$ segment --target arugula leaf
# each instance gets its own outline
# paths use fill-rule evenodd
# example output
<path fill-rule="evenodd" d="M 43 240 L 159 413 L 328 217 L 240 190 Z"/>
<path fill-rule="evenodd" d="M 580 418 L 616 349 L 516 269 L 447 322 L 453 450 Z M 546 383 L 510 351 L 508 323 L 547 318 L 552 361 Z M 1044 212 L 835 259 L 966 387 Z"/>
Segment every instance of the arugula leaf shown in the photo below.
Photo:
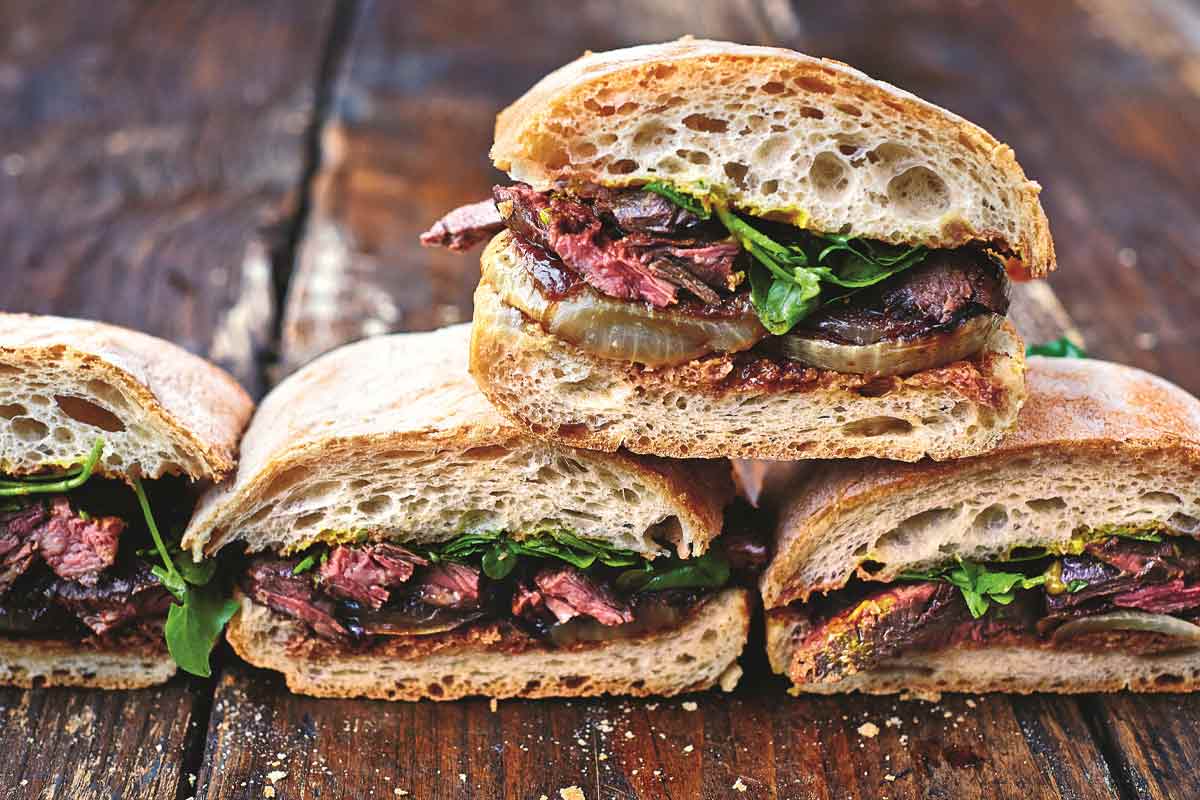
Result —
<path fill-rule="evenodd" d="M 604 543 L 582 537 L 551 523 L 544 523 L 533 530 L 530 536 L 517 541 L 500 531 L 482 530 L 464 534 L 439 547 L 426 549 L 424 555 L 434 562 L 445 560 L 463 562 L 482 556 L 481 564 L 485 573 L 494 579 L 501 579 L 511 573 L 522 556 L 556 559 L 585 570 L 597 562 L 612 567 L 630 566 L 639 563 L 643 558 L 633 551 L 610 547 Z"/>
<path fill-rule="evenodd" d="M 494 580 L 501 580 L 507 577 L 515 568 L 520 558 L 503 542 L 498 542 L 492 549 L 485 553 L 481 561 L 482 570 L 488 577 Z"/>
<path fill-rule="evenodd" d="M 152 566 L 152 572 L 175 598 L 169 609 L 164 631 L 169 653 L 178 666 L 187 672 L 202 677 L 211 677 L 210 654 L 221 631 L 238 608 L 237 601 L 225 598 L 221 588 L 210 584 L 217 565 L 215 560 L 201 563 L 194 561 L 175 544 L 168 546 L 158 529 L 140 478 L 133 478 L 133 487 L 155 546 L 155 552 L 163 563 Z"/>
<path fill-rule="evenodd" d="M 304 557 L 292 570 L 292 575 L 300 575 L 313 569 L 321 559 L 325 556 L 326 551 L 320 550 L 314 550 Z"/>
<path fill-rule="evenodd" d="M 1047 582 L 1044 574 L 1031 577 L 1018 573 L 993 570 L 986 565 L 969 561 L 960 561 L 957 565 L 947 569 L 922 572 L 904 572 L 898 577 L 903 580 L 931 580 L 949 583 L 960 589 L 972 617 L 979 618 L 985 614 L 993 602 L 1002 605 L 1008 605 L 1013 601 L 1016 589 L 1032 589 Z"/>
<path fill-rule="evenodd" d="M 703 588 L 720 588 L 728 582 L 732 570 L 725 556 L 713 549 L 702 556 L 690 559 L 682 559 L 673 554 L 661 564 L 646 561 L 642 568 L 627 570 L 616 578 L 615 585 L 618 590 L 627 593 L 643 591 L 660 591 L 670 589 Z"/>
<path fill-rule="evenodd" d="M 1155 543 L 1160 543 L 1164 540 L 1162 534 L 1151 530 L 1126 527 L 1114 527 L 1103 530 L 1103 534 L 1134 540 Z"/>
<path fill-rule="evenodd" d="M 88 456 L 80 468 L 69 472 L 64 476 L 38 477 L 19 479 L 0 480 L 0 497 L 15 497 L 36 494 L 56 494 L 68 492 L 80 487 L 89 480 L 101 456 L 104 446 L 104 438 L 97 438 Z"/>
<path fill-rule="evenodd" d="M 654 181 L 640 188 L 662 196 L 688 211 L 703 220 L 711 219 L 711 212 L 702 200 L 695 198 L 676 189 L 669 183 L 662 181 Z"/>
<path fill-rule="evenodd" d="M 696 197 L 660 180 L 643 187 L 706 219 L 711 217 L 710 207 L 728 231 L 756 261 L 750 270 L 751 301 L 764 326 L 772 334 L 783 335 L 821 306 L 821 284 L 826 283 L 847 289 L 859 289 L 882 281 L 921 262 L 930 252 L 923 246 L 907 248 L 871 242 L 840 234 L 824 235 L 810 232 L 813 237 L 826 243 L 813 259 L 803 246 L 780 244 L 731 210 L 723 201 L 708 195 Z"/>
<path fill-rule="evenodd" d="M 1074 579 L 1066 583 L 1067 593 L 1075 593 L 1085 588 L 1089 585 L 1089 581 L 1082 579 Z"/>
<path fill-rule="evenodd" d="M 169 652 L 178 666 L 185 671 L 201 677 L 211 677 L 210 655 L 222 630 L 240 606 L 235 600 L 225 598 L 219 588 L 211 586 L 189 586 L 182 605 L 172 604 L 169 610 L 164 630 Z"/>
<path fill-rule="evenodd" d="M 1026 353 L 1027 357 L 1037 355 L 1051 357 L 1076 358 L 1088 358 L 1086 352 L 1065 336 L 1055 340 L 1039 344 L 1028 346 Z"/>

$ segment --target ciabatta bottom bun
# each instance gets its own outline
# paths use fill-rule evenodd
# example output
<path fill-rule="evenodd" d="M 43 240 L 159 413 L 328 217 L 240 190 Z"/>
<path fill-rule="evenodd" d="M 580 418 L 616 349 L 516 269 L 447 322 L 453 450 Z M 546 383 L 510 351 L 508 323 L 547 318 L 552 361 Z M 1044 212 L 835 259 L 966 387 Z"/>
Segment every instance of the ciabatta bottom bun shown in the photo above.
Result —
<path fill-rule="evenodd" d="M 758 458 L 779 460 L 879 457 L 905 461 L 953 459 L 984 452 L 996 445 L 1015 419 L 1024 398 L 1024 344 L 1009 322 L 1003 322 L 976 356 L 906 376 L 876 377 L 817 369 L 763 355 L 713 355 L 679 366 L 651 370 L 633 363 L 597 357 L 554 335 L 502 300 L 488 278 L 525 269 L 524 256 L 508 233 L 501 233 L 483 253 L 484 277 L 476 292 L 470 368 L 481 390 L 500 412 L 529 433 L 558 443 L 611 452 L 623 447 L 633 452 L 677 458 Z"/>
<path fill-rule="evenodd" d="M 0 684 L 25 688 L 67 686 L 106 689 L 138 689 L 162 683 L 174 676 L 176 665 L 162 646 L 127 649 L 84 649 L 74 642 L 51 640 L 0 639 Z"/>
<path fill-rule="evenodd" d="M 390 700 L 451 700 L 470 696 L 507 697 L 577 697 L 607 694 L 630 695 L 669 695 L 719 686 L 732 690 L 741 674 L 737 661 L 749 633 L 750 597 L 744 589 L 725 589 L 702 602 L 680 626 L 640 637 L 554 648 L 499 633 L 489 625 L 466 633 L 458 632 L 414 651 L 409 658 L 392 646 L 385 652 L 302 652 L 314 641 L 303 626 L 246 597 L 226 636 L 238 654 L 253 665 L 282 672 L 291 691 L 319 697 L 365 697 Z"/>

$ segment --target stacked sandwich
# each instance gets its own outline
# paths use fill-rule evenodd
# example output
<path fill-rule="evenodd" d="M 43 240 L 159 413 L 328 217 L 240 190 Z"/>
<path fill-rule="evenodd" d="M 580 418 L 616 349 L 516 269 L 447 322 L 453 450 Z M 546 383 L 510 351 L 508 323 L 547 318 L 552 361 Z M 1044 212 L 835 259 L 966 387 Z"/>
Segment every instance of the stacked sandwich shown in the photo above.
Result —
<path fill-rule="evenodd" d="M 173 664 L 203 675 L 220 629 L 247 662 L 282 672 L 295 692 L 394 699 L 672 693 L 736 684 L 754 605 L 763 599 L 770 663 L 801 691 L 1190 689 L 1200 671 L 1200 400 L 1139 371 L 1088 360 L 1031 358 L 1007 317 L 1010 281 L 1042 277 L 1055 263 L 1038 192 L 1007 148 L 970 122 L 841 64 L 781 50 L 687 40 L 584 57 L 547 77 L 499 116 L 492 160 L 513 179 L 484 201 L 452 211 L 422 237 L 426 244 L 464 250 L 485 243 L 473 325 L 370 339 L 327 354 L 285 380 L 264 399 L 236 449 L 251 404 L 224 373 L 151 338 L 94 324 L 30 317 L 0 317 L 0 682 L 136 685 L 166 678 Z M 730 525 L 731 458 L 810 460 L 803 479 L 786 484 L 771 555 L 769 531 Z"/>

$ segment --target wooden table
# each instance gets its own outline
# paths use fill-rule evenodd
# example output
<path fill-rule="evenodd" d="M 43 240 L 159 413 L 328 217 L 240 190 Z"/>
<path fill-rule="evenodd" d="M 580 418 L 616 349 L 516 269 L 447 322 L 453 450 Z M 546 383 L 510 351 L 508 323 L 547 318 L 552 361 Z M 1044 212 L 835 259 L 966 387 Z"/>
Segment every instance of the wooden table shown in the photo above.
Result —
<path fill-rule="evenodd" d="M 1049 338 L 1075 322 L 1094 354 L 1152 369 L 1200 393 L 1200 9 L 1181 0 L 1026 0 L 1014 3 L 739 0 L 466 1 L 445 4 L 342 0 L 0 1 L 0 306 L 98 318 L 149 330 L 222 362 L 259 396 L 282 373 L 342 341 L 391 330 L 425 329 L 468 318 L 477 269 L 472 259 L 419 249 L 415 235 L 447 208 L 484 195 L 499 178 L 487 161 L 493 114 L 549 70 L 582 52 L 689 33 L 786 46 L 847 61 L 966 115 L 1014 146 L 1031 176 L 1041 181 L 1062 267 L 1048 285 L 1023 291 L 1017 316 L 1028 338 Z M 1200 701 L 1186 696 L 949 697 L 937 703 L 882 698 L 790 698 L 753 650 L 739 691 L 652 702 L 620 700 L 389 705 L 292 697 L 272 675 L 247 668 L 225 651 L 213 681 L 178 678 L 163 688 L 129 693 L 0 689 L 0 798 L 554 798 L 572 784 L 593 798 L 1060 798 L 1200 797 L 1200 774 L 1191 768 L 1200 726 Z"/>

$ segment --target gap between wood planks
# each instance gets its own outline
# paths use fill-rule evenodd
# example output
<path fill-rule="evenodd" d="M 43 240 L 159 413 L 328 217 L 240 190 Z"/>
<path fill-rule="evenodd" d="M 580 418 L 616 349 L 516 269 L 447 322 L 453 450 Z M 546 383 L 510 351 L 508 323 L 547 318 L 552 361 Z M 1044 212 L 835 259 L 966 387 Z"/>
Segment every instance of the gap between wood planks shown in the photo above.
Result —
<path fill-rule="evenodd" d="M 285 306 L 293 272 L 296 266 L 298 246 L 303 239 L 310 211 L 314 179 L 320 169 L 322 157 L 321 135 L 329 118 L 337 81 L 358 21 L 362 16 L 363 0 L 336 0 L 333 17 L 325 41 L 316 79 L 313 115 L 305 132 L 303 168 L 293 215 L 283 223 L 280 245 L 271 254 L 273 312 L 269 356 L 257 364 L 260 385 L 268 389 L 275 384 L 270 370 L 278 360 Z"/>
<path fill-rule="evenodd" d="M 328 121 L 337 80 L 363 6 L 362 0 L 336 0 L 334 11 L 324 42 L 315 82 L 313 114 L 304 133 L 304 161 L 293 213 L 279 225 L 279 244 L 270 251 L 272 290 L 272 314 L 269 347 L 258 359 L 256 374 L 259 386 L 268 391 L 273 384 L 271 368 L 278 356 L 283 314 L 299 244 L 303 237 L 310 209 L 313 181 L 321 166 L 321 133 Z M 176 790 L 176 800 L 184 800 L 196 794 L 188 776 L 199 774 L 205 757 L 210 752 L 209 729 L 221 666 L 217 671 L 217 676 L 195 692 L 192 726 L 181 761 L 180 780 Z"/>

